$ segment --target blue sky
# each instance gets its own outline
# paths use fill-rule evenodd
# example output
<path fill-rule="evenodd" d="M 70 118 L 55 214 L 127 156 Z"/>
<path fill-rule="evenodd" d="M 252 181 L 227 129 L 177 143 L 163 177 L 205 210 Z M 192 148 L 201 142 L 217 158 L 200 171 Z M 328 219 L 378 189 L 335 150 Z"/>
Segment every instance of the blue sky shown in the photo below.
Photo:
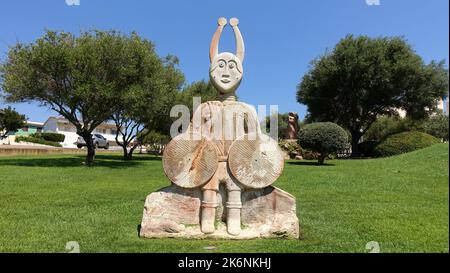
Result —
<path fill-rule="evenodd" d="M 80 0 L 80 6 L 68 6 L 64 0 L 4 0 L 0 7 L 0 59 L 4 60 L 9 46 L 17 42 L 30 42 L 41 36 L 45 28 L 75 32 L 85 28 L 116 29 L 126 33 L 136 31 L 142 36 L 154 42 L 160 55 L 173 54 L 180 58 L 180 67 L 189 82 L 208 78 L 209 58 L 209 44 L 216 27 L 217 18 L 222 16 L 227 18 L 238 17 L 246 48 L 243 82 L 237 92 L 240 100 L 255 105 L 262 104 L 267 105 L 278 104 L 280 112 L 297 111 L 302 119 L 306 112 L 306 107 L 297 103 L 295 98 L 296 86 L 307 69 L 310 61 L 335 45 L 346 34 L 363 34 L 373 37 L 399 35 L 404 36 L 413 46 L 416 51 L 426 62 L 445 59 L 448 67 L 449 37 L 449 0 L 380 0 L 380 6 L 368 6 L 365 0 L 298 0 L 256 1 L 156 0 Z M 45 121 L 48 116 L 56 114 L 34 104 L 15 104 L 15 108 L 33 121 Z M 220 51 L 234 51 L 234 38 L 231 28 L 227 27 L 221 39 Z M 0 108 L 6 105 L 0 101 Z"/>

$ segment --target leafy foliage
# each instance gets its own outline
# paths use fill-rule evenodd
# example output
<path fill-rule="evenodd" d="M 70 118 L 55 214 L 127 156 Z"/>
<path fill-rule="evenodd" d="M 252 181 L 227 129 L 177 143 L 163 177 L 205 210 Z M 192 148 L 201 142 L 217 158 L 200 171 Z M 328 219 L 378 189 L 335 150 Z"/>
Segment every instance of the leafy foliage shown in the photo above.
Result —
<path fill-rule="evenodd" d="M 383 140 L 387 137 L 391 135 L 407 131 L 411 131 L 414 127 L 415 129 L 414 122 L 407 118 L 391 117 L 386 116 L 382 116 L 377 119 L 377 121 L 373 123 L 364 135 L 364 140 L 369 141 L 377 141 L 379 142 Z"/>
<path fill-rule="evenodd" d="M 422 126 L 422 131 L 445 141 L 449 141 L 449 116 L 447 116 L 443 114 L 439 114 L 434 116 L 433 116 L 423 122 L 421 128 Z"/>
<path fill-rule="evenodd" d="M 296 156 L 302 155 L 302 150 L 300 146 L 296 141 L 280 140 L 279 143 L 280 148 L 284 151 L 289 155 L 290 159 L 295 159 Z"/>
<path fill-rule="evenodd" d="M 426 133 L 436 137 L 445 141 L 448 141 L 449 137 L 449 117 L 441 113 L 419 120 L 413 120 L 410 118 L 403 118 L 382 116 L 371 126 L 364 136 L 364 140 L 381 141 L 391 135 L 408 131 L 417 131 Z"/>
<path fill-rule="evenodd" d="M 184 76 L 176 67 L 178 63 L 178 59 L 170 55 L 164 59 L 159 59 L 153 51 L 144 50 L 139 58 L 146 61 L 148 58 L 148 63 L 144 64 L 140 73 L 141 80 L 139 84 L 135 84 L 126 91 L 118 94 L 118 102 L 115 106 L 112 118 L 117 127 L 116 141 L 119 146 L 122 146 L 124 154 L 124 159 L 130 160 L 134 151 L 141 143 L 138 137 L 142 138 L 147 132 L 156 131 L 164 133 L 168 133 L 171 124 L 170 113 L 172 106 L 176 104 L 176 97 L 184 81 Z"/>
<path fill-rule="evenodd" d="M 436 138 L 428 134 L 421 132 L 413 131 L 405 132 L 393 135 L 388 137 L 382 142 L 374 148 L 373 155 L 376 157 L 383 157 L 401 154 L 428 147 L 434 144 L 440 143 L 439 139 Z"/>
<path fill-rule="evenodd" d="M 43 132 L 41 133 L 36 133 L 31 135 L 32 137 L 44 139 L 44 140 L 54 142 L 64 142 L 65 138 L 65 136 L 66 135 L 57 133 L 49 132 Z"/>
<path fill-rule="evenodd" d="M 26 119 L 25 116 L 20 114 L 10 107 L 4 109 L 0 109 L 0 140 L 7 136 L 9 132 L 17 131 L 19 129 L 24 125 Z"/>
<path fill-rule="evenodd" d="M 370 38 L 366 36 L 355 37 L 349 34 L 337 44 L 334 49 L 312 62 L 310 70 L 303 77 L 297 89 L 297 101 L 308 106 L 308 119 L 314 121 L 333 121 L 346 129 L 352 134 L 352 156 L 358 155 L 358 143 L 360 139 L 379 115 L 393 115 L 398 108 L 406 110 L 408 116 L 417 119 L 425 117 L 436 110 L 436 99 L 442 97 L 448 93 L 448 71 L 444 67 L 444 62 L 433 62 L 426 64 L 414 51 L 404 38 L 396 37 Z"/>
<path fill-rule="evenodd" d="M 211 82 L 207 81 L 201 80 L 188 85 L 183 88 L 182 92 L 179 92 L 176 99 L 178 104 L 184 105 L 188 107 L 192 117 L 193 113 L 193 97 L 201 97 L 201 103 L 208 101 L 217 100 L 219 95 L 219 93 L 214 87 Z"/>
<path fill-rule="evenodd" d="M 327 156 L 332 153 L 340 151 L 344 149 L 348 146 L 348 135 L 346 131 L 341 127 L 336 124 L 329 122 L 319 122 L 306 125 L 300 129 L 299 134 L 299 142 L 302 148 L 308 150 L 319 153 L 319 163 L 322 164 Z"/>
<path fill-rule="evenodd" d="M 142 145 L 147 147 L 147 152 L 153 154 L 162 155 L 165 145 L 167 145 L 168 144 L 170 140 L 170 136 L 154 131 L 150 131 L 150 132 L 140 135 L 139 139 Z"/>
<path fill-rule="evenodd" d="M 72 33 L 63 32 L 47 31 L 44 36 L 29 44 L 19 43 L 12 47 L 9 51 L 7 59 L 1 67 L 1 80 L 3 90 L 6 94 L 7 101 L 12 102 L 35 101 L 59 113 L 76 127 L 78 135 L 82 136 L 86 142 L 88 150 L 86 165 L 91 166 L 94 160 L 95 150 L 92 141 L 92 131 L 103 122 L 110 119 L 115 110 L 117 105 L 122 105 L 124 94 L 138 92 L 150 87 L 154 90 L 160 87 L 164 90 L 163 80 L 159 81 L 156 71 L 160 71 L 162 61 L 155 53 L 154 45 L 149 41 L 141 38 L 135 33 L 124 35 L 115 31 L 105 31 L 94 30 L 82 32 L 77 38 Z"/>
<path fill-rule="evenodd" d="M 59 142 L 49 141 L 42 138 L 37 137 L 33 136 L 17 136 L 15 139 L 16 142 L 26 142 L 39 144 L 56 147 L 62 147 L 62 146 Z"/>

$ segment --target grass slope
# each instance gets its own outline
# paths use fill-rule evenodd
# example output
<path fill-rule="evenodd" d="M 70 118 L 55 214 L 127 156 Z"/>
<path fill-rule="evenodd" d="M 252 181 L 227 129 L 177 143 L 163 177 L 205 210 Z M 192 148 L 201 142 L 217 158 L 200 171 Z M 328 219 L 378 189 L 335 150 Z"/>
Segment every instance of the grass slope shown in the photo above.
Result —
<path fill-rule="evenodd" d="M 365 252 L 366 242 L 379 241 L 381 252 L 449 252 L 449 193 L 448 144 L 439 144 L 434 146 L 407 154 L 385 159 L 328 161 L 329 165 L 319 166 L 312 162 L 302 161 L 287 161 L 282 177 L 274 184 L 297 197 L 297 211 L 301 224 L 302 240 L 285 240 L 267 239 L 240 241 L 164 239 L 138 239 L 137 227 L 140 223 L 146 195 L 169 184 L 163 173 L 160 158 L 141 156 L 130 162 L 125 162 L 115 155 L 98 155 L 96 168 L 87 168 L 82 165 L 83 157 L 74 155 L 0 158 L 0 252 L 66 252 L 66 242 L 78 241 L 81 252 L 210 252 L 203 247 L 216 246 L 215 252 Z"/>

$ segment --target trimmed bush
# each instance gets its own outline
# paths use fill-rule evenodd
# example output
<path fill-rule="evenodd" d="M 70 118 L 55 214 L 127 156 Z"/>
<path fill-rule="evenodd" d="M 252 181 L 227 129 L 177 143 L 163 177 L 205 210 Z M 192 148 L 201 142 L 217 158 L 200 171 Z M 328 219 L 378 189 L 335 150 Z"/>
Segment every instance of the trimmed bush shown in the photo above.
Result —
<path fill-rule="evenodd" d="M 377 145 L 373 152 L 373 156 L 378 157 L 384 157 L 396 155 L 409 152 L 420 149 L 425 148 L 434 144 L 440 143 L 440 140 L 428 134 L 416 131 L 410 131 L 397 134 L 387 137 L 384 141 Z"/>
<path fill-rule="evenodd" d="M 362 155 L 366 157 L 371 157 L 373 156 L 373 152 L 378 144 L 380 143 L 379 141 L 375 141 L 369 140 L 370 141 L 365 141 L 358 144 L 358 148 Z"/>
<path fill-rule="evenodd" d="M 44 132 L 42 133 L 37 133 L 32 135 L 32 136 L 37 138 L 41 138 L 47 141 L 56 142 L 64 142 L 65 138 L 65 135 L 57 133 L 48 132 Z"/>
<path fill-rule="evenodd" d="M 414 122 L 406 118 L 393 117 L 381 116 L 373 123 L 364 135 L 364 139 L 368 141 L 376 141 L 380 142 L 389 136 L 403 132 L 415 130 L 414 128 Z"/>
<path fill-rule="evenodd" d="M 59 143 L 57 142 L 48 141 L 41 138 L 34 137 L 32 136 L 17 136 L 15 139 L 16 142 L 27 142 L 39 144 L 51 146 L 56 147 L 61 147 L 63 146 Z"/>
<path fill-rule="evenodd" d="M 313 152 L 320 153 L 318 158 L 319 164 L 323 164 L 325 159 L 331 154 L 342 150 L 348 147 L 349 140 L 347 132 L 341 127 L 336 124 L 329 122 L 319 122 L 306 125 L 299 131 L 299 143 L 302 148 Z"/>

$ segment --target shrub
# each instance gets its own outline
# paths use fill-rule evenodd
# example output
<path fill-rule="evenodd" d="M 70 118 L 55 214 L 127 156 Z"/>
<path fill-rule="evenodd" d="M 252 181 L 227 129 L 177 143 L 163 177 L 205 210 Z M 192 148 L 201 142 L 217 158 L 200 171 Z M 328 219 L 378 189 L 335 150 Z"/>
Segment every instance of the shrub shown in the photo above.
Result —
<path fill-rule="evenodd" d="M 370 141 L 365 141 L 358 144 L 358 148 L 360 152 L 361 152 L 363 156 L 369 157 L 373 156 L 373 152 L 378 144 L 380 143 L 379 141 L 369 140 Z"/>
<path fill-rule="evenodd" d="M 306 125 L 299 131 L 299 142 L 302 148 L 310 151 L 319 153 L 319 159 L 318 157 L 319 164 L 323 164 L 325 159 L 331 154 L 342 150 L 348 147 L 348 135 L 346 131 L 341 127 L 336 124 L 329 122 L 319 122 Z"/>
<path fill-rule="evenodd" d="M 440 142 L 440 140 L 428 134 L 421 132 L 413 131 L 396 134 L 388 137 L 378 145 L 377 145 L 373 152 L 373 156 L 378 157 L 383 157 L 395 155 L 409 152 L 427 147 Z"/>
<path fill-rule="evenodd" d="M 403 132 L 412 130 L 412 122 L 408 119 L 404 118 L 394 117 L 381 116 L 373 123 L 364 135 L 364 139 L 368 141 L 381 141 L 391 135 Z"/>
<path fill-rule="evenodd" d="M 422 131 L 442 140 L 447 141 L 449 140 L 449 117 L 443 114 L 439 114 L 429 118 L 428 120 L 423 121 L 422 126 Z"/>
<path fill-rule="evenodd" d="M 48 132 L 45 132 L 41 133 L 37 133 L 30 136 L 43 139 L 47 141 L 56 142 L 64 142 L 65 138 L 65 135 L 57 133 Z"/>
<path fill-rule="evenodd" d="M 165 147 L 168 142 L 169 144 L 170 138 L 169 136 L 155 131 L 152 131 L 147 134 L 145 134 L 145 136 L 140 135 L 139 134 L 137 138 L 141 145 L 143 145 L 147 146 L 147 152 L 153 154 L 162 155 Z"/>
<path fill-rule="evenodd" d="M 289 155 L 290 159 L 295 159 L 296 157 L 297 156 L 302 154 L 302 150 L 300 146 L 296 141 L 280 140 L 279 143 L 279 145 L 283 151 L 284 151 Z"/>
<path fill-rule="evenodd" d="M 48 141 L 41 138 L 33 137 L 35 136 L 17 136 L 15 139 L 16 142 L 27 142 L 39 144 L 51 146 L 56 147 L 62 147 L 62 145 L 60 143 L 56 142 Z"/>

